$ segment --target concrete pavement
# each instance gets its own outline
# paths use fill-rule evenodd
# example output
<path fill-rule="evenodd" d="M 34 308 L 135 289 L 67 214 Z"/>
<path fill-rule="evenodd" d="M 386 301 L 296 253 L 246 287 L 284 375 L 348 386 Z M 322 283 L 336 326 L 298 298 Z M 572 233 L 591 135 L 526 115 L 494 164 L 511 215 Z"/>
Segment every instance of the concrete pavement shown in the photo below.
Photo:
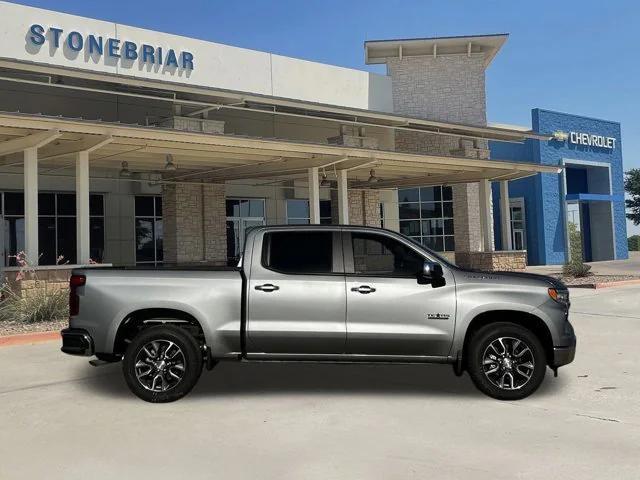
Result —
<path fill-rule="evenodd" d="M 528 399 L 510 403 L 494 401 L 477 392 L 466 375 L 457 379 L 449 366 L 420 365 L 221 364 L 213 372 L 205 372 L 192 394 L 174 404 L 150 405 L 129 394 L 117 364 L 95 369 L 84 359 L 60 355 L 57 343 L 0 348 L 0 475 L 1 479 L 44 478 L 50 479 L 177 478 L 343 479 L 466 478 L 481 479 L 542 478 L 587 479 L 594 478 L 637 479 L 640 474 L 640 356 L 638 346 L 640 326 L 640 286 L 596 291 L 572 291 L 572 320 L 579 336 L 577 359 L 554 379 L 550 371 L 540 391 Z"/>

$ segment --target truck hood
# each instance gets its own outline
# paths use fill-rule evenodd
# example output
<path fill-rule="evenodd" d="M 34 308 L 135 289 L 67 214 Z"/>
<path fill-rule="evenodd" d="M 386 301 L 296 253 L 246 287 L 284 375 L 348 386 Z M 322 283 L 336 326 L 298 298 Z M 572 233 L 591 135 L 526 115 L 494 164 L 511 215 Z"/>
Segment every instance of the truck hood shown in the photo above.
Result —
<path fill-rule="evenodd" d="M 498 271 L 490 272 L 478 270 L 466 269 L 462 269 L 458 268 L 458 274 L 469 279 L 476 279 L 481 278 L 492 283 L 503 283 L 510 284 L 516 282 L 529 284 L 533 286 L 545 286 L 555 288 L 559 290 L 566 290 L 567 288 L 563 282 L 553 277 L 549 276 L 524 272 L 516 272 Z"/>

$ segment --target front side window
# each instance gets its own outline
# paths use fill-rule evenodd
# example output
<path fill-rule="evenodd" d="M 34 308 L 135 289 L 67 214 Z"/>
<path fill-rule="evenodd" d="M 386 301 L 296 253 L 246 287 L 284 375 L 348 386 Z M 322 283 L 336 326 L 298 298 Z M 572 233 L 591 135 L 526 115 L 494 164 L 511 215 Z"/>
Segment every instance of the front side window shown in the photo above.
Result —
<path fill-rule="evenodd" d="M 331 274 L 333 269 L 333 232 L 313 232 L 298 231 L 294 232 L 275 232 L 265 234 L 263 245 L 263 265 L 267 268 L 284 273 L 299 274 Z"/>
<path fill-rule="evenodd" d="M 366 233 L 352 233 L 352 241 L 354 265 L 354 273 L 358 275 L 379 276 L 408 277 L 415 278 L 422 269 L 424 261 L 423 257 L 409 247 L 394 239 L 386 236 Z"/>

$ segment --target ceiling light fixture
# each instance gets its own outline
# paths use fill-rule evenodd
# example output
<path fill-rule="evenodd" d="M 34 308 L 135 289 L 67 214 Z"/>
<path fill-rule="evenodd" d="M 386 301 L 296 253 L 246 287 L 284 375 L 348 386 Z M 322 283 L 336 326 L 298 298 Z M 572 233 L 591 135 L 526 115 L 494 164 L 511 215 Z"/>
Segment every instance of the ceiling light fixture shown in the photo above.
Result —
<path fill-rule="evenodd" d="M 175 171 L 177 168 L 175 164 L 173 162 L 173 157 L 171 154 L 167 154 L 166 157 L 165 171 Z"/>
<path fill-rule="evenodd" d="M 373 169 L 370 170 L 370 175 L 367 182 L 371 184 L 379 182 L 380 180 L 375 174 L 375 170 Z"/>
<path fill-rule="evenodd" d="M 327 174 L 323 171 L 322 175 L 322 179 L 320 183 L 321 188 L 322 187 L 326 187 L 330 186 L 330 182 L 327 177 Z"/>
<path fill-rule="evenodd" d="M 122 167 L 119 173 L 120 177 L 128 178 L 132 176 L 132 174 L 128 167 L 128 162 L 126 161 L 122 161 L 121 166 Z"/>

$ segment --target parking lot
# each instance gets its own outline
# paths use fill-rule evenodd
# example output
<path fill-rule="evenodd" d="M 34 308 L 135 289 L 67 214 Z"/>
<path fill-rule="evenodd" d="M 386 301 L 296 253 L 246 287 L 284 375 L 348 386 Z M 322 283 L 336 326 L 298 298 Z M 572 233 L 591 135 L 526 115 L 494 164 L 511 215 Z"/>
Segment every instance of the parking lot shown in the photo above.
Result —
<path fill-rule="evenodd" d="M 0 479 L 46 478 L 51 479 L 176 478 L 344 479 L 457 478 L 489 479 L 534 478 L 640 478 L 640 287 L 572 291 L 572 320 L 579 339 L 576 362 L 560 370 L 558 379 L 549 371 L 541 390 L 528 399 L 514 403 L 493 401 L 475 390 L 467 375 L 457 379 L 448 365 L 405 365 L 221 364 L 213 372 L 204 372 L 198 385 L 188 397 L 174 404 L 154 405 L 142 402 L 129 393 L 117 364 L 93 369 L 85 359 L 61 355 L 58 343 L 0 348 L 0 419 Z"/>

